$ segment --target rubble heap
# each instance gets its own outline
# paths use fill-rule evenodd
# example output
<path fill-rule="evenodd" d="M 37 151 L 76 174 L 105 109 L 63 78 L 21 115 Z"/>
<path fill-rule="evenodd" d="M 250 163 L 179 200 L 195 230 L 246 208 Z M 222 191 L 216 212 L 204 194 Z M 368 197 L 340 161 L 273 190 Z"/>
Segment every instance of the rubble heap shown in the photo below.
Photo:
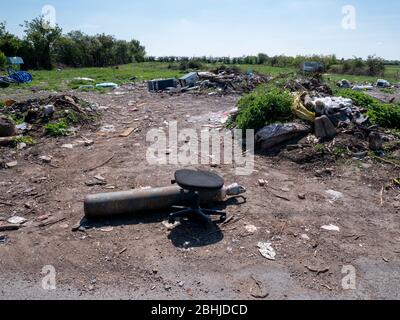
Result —
<path fill-rule="evenodd" d="M 150 92 L 166 91 L 172 93 L 181 93 L 188 92 L 215 94 L 241 94 L 248 93 L 254 90 L 258 85 L 269 82 L 272 79 L 267 76 L 251 72 L 244 73 L 237 68 L 231 68 L 221 67 L 213 71 L 197 72 L 192 72 L 182 77 L 178 80 L 174 78 L 170 79 L 163 79 L 153 80 L 148 82 L 148 88 Z"/>
<path fill-rule="evenodd" d="M 200 90 L 204 90 L 215 89 L 220 92 L 227 93 L 248 93 L 254 90 L 257 86 L 261 84 L 266 83 L 271 80 L 271 79 L 264 75 L 257 74 L 252 72 L 243 73 L 239 69 L 233 68 L 221 68 L 214 70 L 214 72 L 200 72 L 198 73 L 200 81 L 198 85 Z"/>
<path fill-rule="evenodd" d="M 2 136 L 13 136 L 16 132 L 19 134 L 28 132 L 39 134 L 43 134 L 43 127 L 50 123 L 55 123 L 59 121 L 64 121 L 72 126 L 82 126 L 95 124 L 99 119 L 101 115 L 96 104 L 85 101 L 74 96 L 66 95 L 56 95 L 45 98 L 31 99 L 25 101 L 19 102 L 14 101 L 2 109 L 2 123 L 10 125 L 10 119 L 18 125 L 14 125 L 16 130 L 7 130 L 9 134 Z M 5 132 L 5 130 L 0 130 Z"/>

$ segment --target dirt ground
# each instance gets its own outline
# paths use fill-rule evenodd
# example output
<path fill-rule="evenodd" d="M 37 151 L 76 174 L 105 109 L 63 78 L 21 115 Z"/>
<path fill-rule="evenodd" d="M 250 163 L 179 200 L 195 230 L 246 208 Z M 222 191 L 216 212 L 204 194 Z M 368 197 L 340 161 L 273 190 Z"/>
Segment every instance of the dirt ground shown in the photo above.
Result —
<path fill-rule="evenodd" d="M 226 96 L 149 94 L 143 85 L 118 90 L 119 94 L 72 93 L 86 100 L 99 103 L 104 113 L 102 125 L 114 125 L 117 132 L 101 134 L 100 129 L 79 131 L 79 135 L 94 141 L 94 145 L 86 146 L 80 142 L 81 137 L 41 138 L 37 146 L 19 151 L 1 147 L 2 156 L 19 162 L 16 167 L 0 170 L 0 218 L 6 220 L 14 214 L 28 219 L 21 230 L 0 232 L 7 240 L 0 244 L 0 299 L 26 298 L 41 299 L 330 299 L 400 299 L 400 192 L 385 188 L 392 179 L 400 176 L 400 170 L 388 164 L 370 162 L 299 164 L 292 161 L 284 153 L 277 157 L 255 156 L 255 170 L 251 176 L 237 176 L 232 165 L 200 166 L 217 172 L 229 183 L 237 182 L 247 188 L 247 202 L 242 204 L 231 201 L 219 208 L 225 208 L 231 220 L 217 229 L 204 229 L 192 224 L 183 224 L 169 231 L 162 223 L 168 217 L 168 212 L 97 222 L 85 231 L 72 232 L 72 227 L 83 218 L 83 198 L 88 194 L 128 190 L 134 188 L 168 186 L 178 166 L 150 166 L 146 160 L 146 134 L 150 128 L 166 127 L 165 121 L 177 120 L 180 128 L 191 128 L 209 124 L 208 113 L 231 110 L 235 106 L 238 96 Z M 57 290 L 43 290 L 41 269 L 47 265 L 55 266 Z M 276 251 L 276 261 L 266 260 L 257 249 L 258 242 L 270 242 Z M 349 265 L 355 268 L 355 290 L 345 290 L 341 282 Z M 90 187 L 84 184 L 98 174 L 105 178 L 108 185 Z M 139 129 L 128 137 L 118 137 L 129 126 Z M 54 223 L 41 227 L 38 218 L 44 215 L 51 215 L 47 221 Z M 326 231 L 320 227 L 331 224 L 338 226 L 340 231 Z M 342 192 L 343 196 L 334 200 L 327 190 Z M 53 156 L 51 164 L 42 163 L 39 156 Z M 103 163 L 115 155 L 109 162 L 93 171 L 87 170 Z M 269 182 L 264 188 L 258 184 L 260 178 Z M 60 148 L 64 144 L 73 144 L 73 149 Z M 249 229 L 248 224 L 257 227 L 256 231 Z"/>

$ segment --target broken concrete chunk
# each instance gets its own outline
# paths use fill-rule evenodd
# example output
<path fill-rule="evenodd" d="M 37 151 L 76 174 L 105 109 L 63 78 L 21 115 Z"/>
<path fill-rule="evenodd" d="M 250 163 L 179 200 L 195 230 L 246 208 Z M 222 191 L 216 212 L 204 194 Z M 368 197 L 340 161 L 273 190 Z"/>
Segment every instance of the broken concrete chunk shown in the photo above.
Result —
<path fill-rule="evenodd" d="M 327 116 L 322 116 L 320 117 L 315 119 L 315 135 L 322 140 L 329 140 L 335 137 L 337 133 L 336 129 L 332 122 L 331 122 Z"/>
<path fill-rule="evenodd" d="M 370 150 L 375 151 L 379 151 L 383 150 L 383 139 L 380 133 L 376 132 L 372 132 L 369 136 L 369 146 Z"/>
<path fill-rule="evenodd" d="M 52 161 L 52 157 L 50 156 L 42 156 L 38 158 L 41 160 L 45 163 L 50 163 Z"/>
<path fill-rule="evenodd" d="M 9 162 L 5 164 L 6 166 L 6 168 L 12 168 L 17 166 L 18 164 L 18 162 L 16 161 L 11 161 L 13 162 Z"/>
<path fill-rule="evenodd" d="M 0 116 L 0 137 L 10 137 L 15 135 L 16 134 L 16 130 L 15 126 L 12 122 L 11 120 L 4 116 Z"/>
<path fill-rule="evenodd" d="M 340 232 L 340 228 L 338 226 L 331 224 L 329 225 L 325 225 L 321 227 L 323 230 L 330 231 Z"/>
<path fill-rule="evenodd" d="M 343 193 L 333 190 L 328 190 L 327 189 L 326 194 L 330 196 L 330 201 L 331 203 L 335 202 L 340 199 L 342 199 L 344 195 L 343 194 Z"/>

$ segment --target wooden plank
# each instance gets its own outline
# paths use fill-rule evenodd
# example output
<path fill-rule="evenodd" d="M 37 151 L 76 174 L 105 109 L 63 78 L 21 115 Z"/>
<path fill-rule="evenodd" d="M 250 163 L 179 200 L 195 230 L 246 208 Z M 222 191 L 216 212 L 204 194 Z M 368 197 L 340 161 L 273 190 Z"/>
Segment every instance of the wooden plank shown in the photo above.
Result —
<path fill-rule="evenodd" d="M 122 133 L 118 136 L 122 137 L 127 137 L 131 135 L 136 128 L 129 128 L 127 129 Z"/>

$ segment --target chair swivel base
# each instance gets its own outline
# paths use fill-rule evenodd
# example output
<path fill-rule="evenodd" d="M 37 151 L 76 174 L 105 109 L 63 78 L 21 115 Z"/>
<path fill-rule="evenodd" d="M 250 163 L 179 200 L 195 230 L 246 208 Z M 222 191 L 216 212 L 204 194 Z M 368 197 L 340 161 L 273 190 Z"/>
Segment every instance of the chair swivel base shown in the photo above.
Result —
<path fill-rule="evenodd" d="M 224 222 L 226 219 L 226 213 L 222 211 L 216 210 L 197 208 L 187 208 L 185 209 L 175 213 L 170 214 L 169 221 L 169 223 L 173 224 L 174 223 L 179 219 L 186 218 L 196 220 L 202 224 L 206 226 L 212 224 L 212 221 L 210 217 L 212 215 L 219 215 L 220 217 L 220 222 Z"/>

